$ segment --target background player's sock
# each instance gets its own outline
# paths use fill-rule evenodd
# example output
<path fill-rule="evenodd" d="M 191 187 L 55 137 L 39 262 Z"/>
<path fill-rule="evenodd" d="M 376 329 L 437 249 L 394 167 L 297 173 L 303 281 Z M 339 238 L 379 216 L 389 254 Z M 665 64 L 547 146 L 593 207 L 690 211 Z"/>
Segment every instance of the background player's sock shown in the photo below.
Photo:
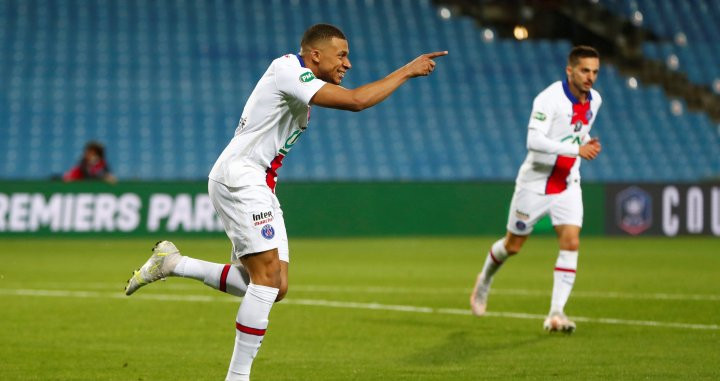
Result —
<path fill-rule="evenodd" d="M 568 299 L 573 287 L 576 276 L 577 263 L 578 259 L 578 252 L 574 251 L 560 250 L 554 271 L 554 282 L 551 305 L 550 313 L 564 313 L 563 309 Z"/>
<path fill-rule="evenodd" d="M 237 296 L 244 296 L 248 286 L 249 281 L 249 277 L 244 267 L 227 264 L 221 264 L 209 262 L 185 256 L 183 256 L 173 271 L 171 275 L 194 279 L 202 281 L 207 285 L 217 290 Z"/>
<path fill-rule="evenodd" d="M 508 257 L 508 254 L 504 244 L 505 238 L 501 238 L 492 245 L 490 250 L 488 253 L 482 272 L 482 275 L 484 279 L 486 284 L 490 283 L 494 274 L 501 266 Z"/>
<path fill-rule="evenodd" d="M 249 380 L 249 376 L 252 363 L 260 347 L 268 325 L 268 317 L 273 304 L 278 295 L 279 289 L 250 283 L 245 296 L 238 311 L 236 323 L 236 334 L 235 345 L 226 380 L 231 381 Z"/>

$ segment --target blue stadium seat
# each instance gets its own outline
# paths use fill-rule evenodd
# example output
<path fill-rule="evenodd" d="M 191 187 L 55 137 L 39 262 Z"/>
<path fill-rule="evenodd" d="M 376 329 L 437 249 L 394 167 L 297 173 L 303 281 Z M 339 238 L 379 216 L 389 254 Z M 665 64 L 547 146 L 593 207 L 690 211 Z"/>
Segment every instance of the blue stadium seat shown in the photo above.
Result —
<path fill-rule="evenodd" d="M 678 57 L 680 70 L 686 73 L 691 81 L 701 84 L 709 85 L 720 78 L 720 53 L 717 48 L 720 43 L 720 25 L 716 22 L 720 16 L 720 2 L 712 0 L 635 0 L 630 2 L 621 0 L 603 0 L 602 3 L 609 8 L 629 18 L 637 11 L 641 12 L 643 16 L 643 25 L 658 34 L 666 42 L 646 42 L 643 46 L 643 51 L 646 56 L 663 61 L 673 54 Z M 676 36 L 684 34 L 686 42 L 680 45 L 675 42 Z"/>
<path fill-rule="evenodd" d="M 0 118 L 0 179 L 37 179 L 64 172 L 77 161 L 85 141 L 95 139 L 105 142 L 110 163 L 120 179 L 203 179 L 233 133 L 246 99 L 271 60 L 281 54 L 297 52 L 300 35 L 311 23 L 328 22 L 342 26 L 349 39 L 353 66 L 343 85 L 351 88 L 382 77 L 422 52 L 447 49 L 451 55 L 439 59 L 439 67 L 431 77 L 411 81 L 381 105 L 357 114 L 314 107 L 309 128 L 280 169 L 281 181 L 405 181 L 513 180 L 525 155 L 526 126 L 535 94 L 562 77 L 566 54 L 571 46 L 568 41 L 530 40 L 520 42 L 498 39 L 487 43 L 473 20 L 463 17 L 442 18 L 430 0 L 347 0 L 343 1 L 247 0 L 242 2 L 86 0 L 7 0 L 0 3 Z M 625 79 L 612 65 L 605 65 L 596 87 L 605 99 L 593 134 L 601 137 L 605 151 L 595 162 L 583 164 L 584 179 L 593 181 L 672 180 L 697 180 L 720 175 L 720 141 L 716 128 L 706 115 L 686 112 L 675 116 L 670 109 L 670 100 L 658 87 L 642 85 L 630 90 Z M 643 46 L 647 56 L 663 59 L 669 54 L 678 54 L 680 66 L 694 80 L 707 80 L 709 73 L 720 76 L 720 52 L 710 48 L 718 44 L 718 2 L 702 0 L 697 8 L 679 0 L 602 1 L 625 15 L 642 8 L 647 25 L 668 39 L 681 30 L 688 36 L 688 45 L 680 48 L 668 42 Z"/>

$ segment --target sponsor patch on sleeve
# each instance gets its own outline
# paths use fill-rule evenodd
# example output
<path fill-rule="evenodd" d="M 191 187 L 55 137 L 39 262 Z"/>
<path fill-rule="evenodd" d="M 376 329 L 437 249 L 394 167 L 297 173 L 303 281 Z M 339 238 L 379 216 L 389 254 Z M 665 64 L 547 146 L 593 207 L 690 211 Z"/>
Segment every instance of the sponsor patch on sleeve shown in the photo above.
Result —
<path fill-rule="evenodd" d="M 300 75 L 299 80 L 304 83 L 310 82 L 311 81 L 316 78 L 315 77 L 311 70 Z"/>
<path fill-rule="evenodd" d="M 532 118 L 540 121 L 544 121 L 546 120 L 546 116 L 544 113 L 537 111 L 534 114 L 533 112 Z"/>

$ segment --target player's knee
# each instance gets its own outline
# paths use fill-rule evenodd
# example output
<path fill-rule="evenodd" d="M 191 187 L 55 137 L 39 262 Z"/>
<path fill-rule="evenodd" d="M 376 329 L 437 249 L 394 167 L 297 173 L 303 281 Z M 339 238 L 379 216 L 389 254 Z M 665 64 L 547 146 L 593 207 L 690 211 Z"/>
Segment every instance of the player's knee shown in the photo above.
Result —
<path fill-rule="evenodd" d="M 505 243 L 505 248 L 507 252 L 508 255 L 513 255 L 518 253 L 521 249 L 524 241 L 513 239 L 507 239 Z"/>
<path fill-rule="evenodd" d="M 561 249 L 563 250 L 574 251 L 578 251 L 580 242 L 579 237 L 565 237 L 561 243 Z"/>
<path fill-rule="evenodd" d="M 254 284 L 280 289 L 282 284 L 281 279 L 281 269 L 279 260 L 275 259 L 276 260 L 270 260 L 265 263 L 253 273 L 250 274 L 251 280 Z"/>
<path fill-rule="evenodd" d="M 520 245 L 514 245 L 512 246 L 507 246 L 506 249 L 508 255 L 512 255 L 516 254 L 520 251 L 521 247 Z"/>
<path fill-rule="evenodd" d="M 281 275 L 279 263 L 276 267 L 268 268 L 266 272 L 266 278 L 267 286 L 280 289 L 282 285 L 281 279 Z"/>
<path fill-rule="evenodd" d="M 526 236 L 522 236 L 513 234 L 508 232 L 505 239 L 504 244 L 505 249 L 508 255 L 513 255 L 518 253 L 521 249 L 523 245 L 527 238 Z"/>
<path fill-rule="evenodd" d="M 276 302 L 283 300 L 286 295 L 288 291 L 288 285 L 283 283 L 279 289 L 278 295 L 276 299 Z"/>

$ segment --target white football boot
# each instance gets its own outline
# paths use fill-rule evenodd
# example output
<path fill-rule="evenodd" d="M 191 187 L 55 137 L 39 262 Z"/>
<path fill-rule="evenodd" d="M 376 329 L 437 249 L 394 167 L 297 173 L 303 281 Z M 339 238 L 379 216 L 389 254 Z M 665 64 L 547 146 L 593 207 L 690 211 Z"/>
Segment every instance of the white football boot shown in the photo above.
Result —
<path fill-rule="evenodd" d="M 174 244 L 169 241 L 159 241 L 153 248 L 151 257 L 143 264 L 141 268 L 135 271 L 125 287 L 125 295 L 131 295 L 139 288 L 158 280 L 166 278 L 176 266 L 182 257 Z"/>
<path fill-rule="evenodd" d="M 558 312 L 553 312 L 546 318 L 544 322 L 543 327 L 546 331 L 553 332 L 561 332 L 569 334 L 574 332 L 576 328 L 576 324 L 572 320 L 568 319 L 566 315 L 562 313 Z"/>
<path fill-rule="evenodd" d="M 477 277 L 475 285 L 470 297 L 470 302 L 472 313 L 476 316 L 482 316 L 486 311 L 488 295 L 490 290 L 490 286 L 492 282 L 491 278 L 489 282 L 486 282 L 481 272 Z"/>

